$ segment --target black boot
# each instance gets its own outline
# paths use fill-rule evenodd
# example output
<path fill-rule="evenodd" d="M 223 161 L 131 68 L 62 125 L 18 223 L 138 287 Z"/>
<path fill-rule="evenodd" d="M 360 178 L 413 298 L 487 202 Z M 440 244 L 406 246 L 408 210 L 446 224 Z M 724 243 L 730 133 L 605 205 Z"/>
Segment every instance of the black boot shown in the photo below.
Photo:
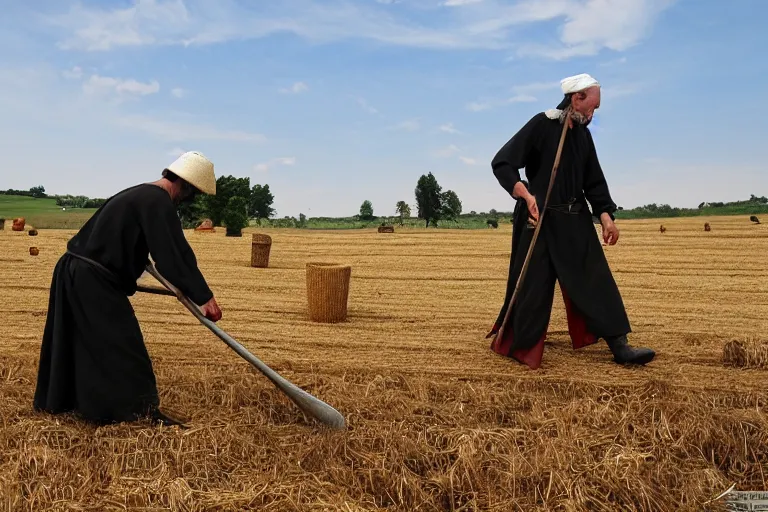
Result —
<path fill-rule="evenodd" d="M 644 365 L 648 363 L 655 357 L 655 353 L 652 349 L 646 348 L 634 348 L 628 345 L 626 334 L 619 336 L 606 338 L 607 343 L 614 356 L 614 361 L 619 364 L 637 364 Z"/>

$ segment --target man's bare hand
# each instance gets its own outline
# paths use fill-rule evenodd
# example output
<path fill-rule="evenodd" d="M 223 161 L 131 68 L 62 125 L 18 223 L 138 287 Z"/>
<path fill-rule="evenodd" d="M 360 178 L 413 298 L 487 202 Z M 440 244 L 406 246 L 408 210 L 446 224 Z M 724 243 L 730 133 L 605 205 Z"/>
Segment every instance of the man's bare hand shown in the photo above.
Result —
<path fill-rule="evenodd" d="M 204 316 L 214 322 L 216 322 L 220 320 L 222 316 L 222 313 L 215 299 L 216 298 L 212 298 L 200 308 Z"/>
<path fill-rule="evenodd" d="M 602 231 L 604 243 L 608 245 L 614 245 L 617 243 L 619 236 L 619 230 L 616 226 L 614 222 L 611 218 L 607 213 L 603 213 L 601 216 Z"/>
<path fill-rule="evenodd" d="M 538 222 L 539 218 L 539 213 L 538 208 L 535 197 L 529 194 L 525 199 L 527 204 L 530 217 L 532 217 L 534 222 Z"/>

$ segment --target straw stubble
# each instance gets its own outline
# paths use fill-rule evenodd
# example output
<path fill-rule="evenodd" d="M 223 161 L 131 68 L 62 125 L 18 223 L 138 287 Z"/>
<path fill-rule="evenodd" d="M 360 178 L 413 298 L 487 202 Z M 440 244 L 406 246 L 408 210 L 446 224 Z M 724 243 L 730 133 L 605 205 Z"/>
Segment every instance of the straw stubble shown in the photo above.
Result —
<path fill-rule="evenodd" d="M 145 294 L 132 297 L 157 377 L 163 408 L 189 421 L 189 431 L 127 424 L 94 428 L 70 418 L 35 414 L 31 408 L 51 273 L 72 232 L 45 230 L 37 238 L 41 255 L 30 259 L 26 234 L 0 231 L 0 310 L 4 323 L 0 355 L 0 510 L 349 511 L 623 511 L 708 510 L 704 503 L 735 483 L 740 490 L 768 488 L 767 371 L 747 350 L 768 335 L 768 270 L 761 259 L 768 250 L 768 230 L 743 218 L 709 218 L 714 230 L 704 234 L 700 219 L 669 219 L 663 236 L 656 221 L 620 221 L 620 244 L 605 249 L 632 321 L 631 343 L 656 348 L 659 357 L 645 369 L 615 366 L 604 344 L 571 351 L 562 301 L 556 296 L 542 370 L 534 372 L 490 352 L 485 336 L 503 301 L 511 233 L 503 231 L 402 230 L 385 238 L 373 230 L 344 232 L 270 231 L 274 242 L 269 273 L 248 266 L 248 239 L 225 238 L 223 233 L 189 237 L 202 269 L 225 312 L 219 325 L 283 376 L 343 412 L 350 428 L 345 432 L 326 432 L 310 421 L 265 378 L 204 328 L 173 298 Z M 307 261 L 342 261 L 352 269 L 346 323 L 313 323 L 306 314 Z"/>

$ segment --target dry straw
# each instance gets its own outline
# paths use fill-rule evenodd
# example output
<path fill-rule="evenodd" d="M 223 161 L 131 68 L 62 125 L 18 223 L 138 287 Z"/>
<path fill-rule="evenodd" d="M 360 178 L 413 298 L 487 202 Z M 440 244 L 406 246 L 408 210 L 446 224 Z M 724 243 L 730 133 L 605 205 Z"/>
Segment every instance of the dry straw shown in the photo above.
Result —
<path fill-rule="evenodd" d="M 743 368 L 755 368 L 764 369 L 768 368 L 768 343 L 755 340 L 739 341 L 741 340 L 732 340 L 725 344 L 723 351 L 723 362 L 725 365 Z"/>
<path fill-rule="evenodd" d="M 312 262 L 306 264 L 306 273 L 307 293 L 309 316 L 312 321 L 327 323 L 335 323 L 344 321 L 347 316 L 348 300 L 351 271 L 351 266 L 328 263 Z"/>
<path fill-rule="evenodd" d="M 251 266 L 254 267 L 264 268 L 268 267 L 272 240 L 270 236 L 265 234 L 257 234 L 252 234 Z"/>

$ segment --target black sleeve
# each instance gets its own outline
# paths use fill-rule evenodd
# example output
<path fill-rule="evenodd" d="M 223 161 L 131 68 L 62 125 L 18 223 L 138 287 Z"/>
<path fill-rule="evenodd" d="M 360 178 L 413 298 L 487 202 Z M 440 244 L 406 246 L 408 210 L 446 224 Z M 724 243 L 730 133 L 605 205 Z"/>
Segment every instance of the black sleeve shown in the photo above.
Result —
<path fill-rule="evenodd" d="M 150 254 L 156 265 L 158 272 L 200 307 L 211 299 L 213 295 L 197 265 L 197 261 L 194 253 L 184 235 L 181 223 L 171 201 L 163 197 L 158 199 L 152 194 L 146 207 L 140 207 L 138 213 L 141 225 Z"/>
<path fill-rule="evenodd" d="M 544 114 L 542 113 L 533 117 L 498 151 L 491 163 L 492 170 L 500 184 L 511 196 L 515 185 L 521 180 L 519 169 L 525 168 L 532 151 L 538 148 L 539 130 Z"/>
<path fill-rule="evenodd" d="M 590 132 L 586 130 L 589 145 L 588 152 L 584 183 L 584 190 L 585 196 L 591 205 L 594 216 L 599 218 L 602 213 L 608 213 L 613 220 L 617 207 L 611 197 L 608 186 L 598 159 L 595 145 Z"/>

